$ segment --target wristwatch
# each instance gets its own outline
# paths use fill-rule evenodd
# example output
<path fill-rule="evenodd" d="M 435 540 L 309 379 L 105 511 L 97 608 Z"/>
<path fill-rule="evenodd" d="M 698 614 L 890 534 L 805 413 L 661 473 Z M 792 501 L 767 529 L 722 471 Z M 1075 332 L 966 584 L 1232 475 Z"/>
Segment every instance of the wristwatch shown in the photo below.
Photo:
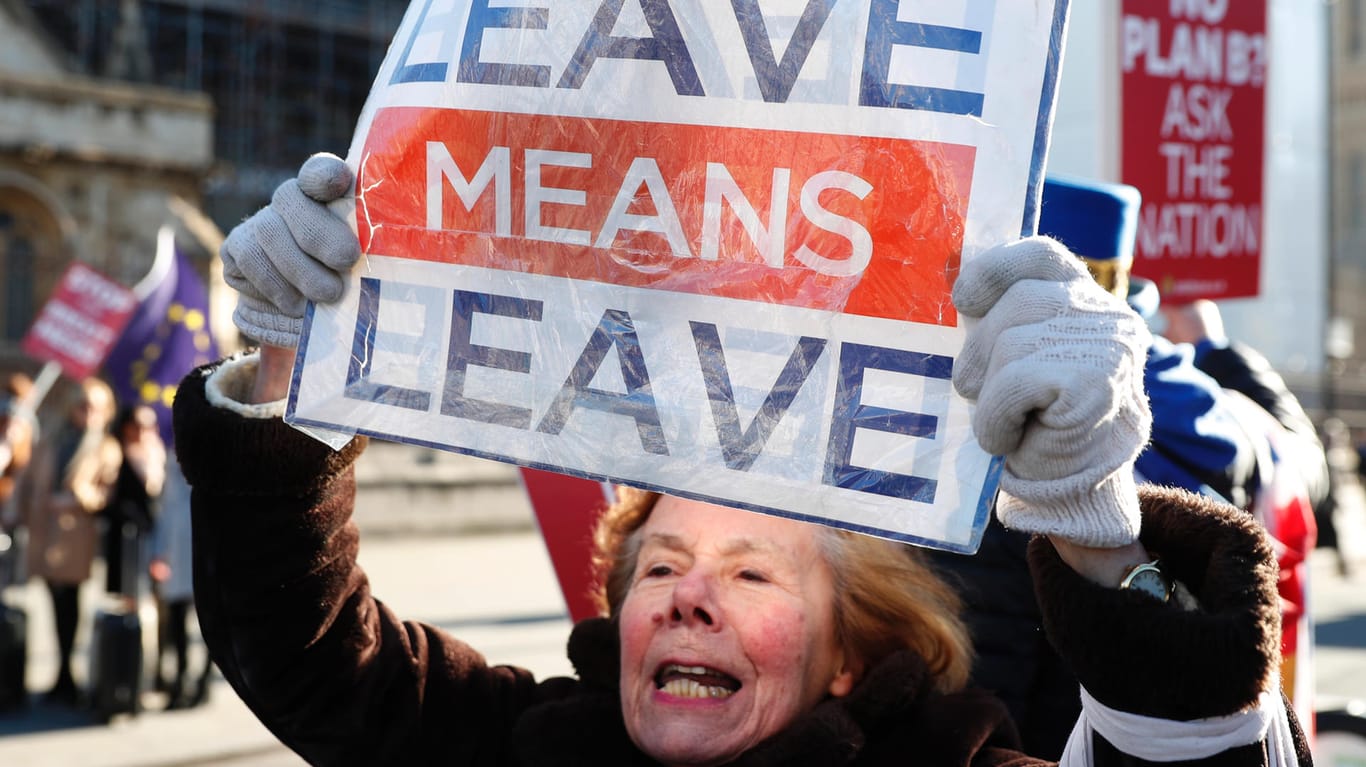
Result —
<path fill-rule="evenodd" d="M 1130 590 L 1145 594 L 1163 602 L 1169 601 L 1175 588 L 1175 582 L 1162 568 L 1160 560 L 1135 565 L 1127 571 L 1119 586 L 1120 590 Z"/>

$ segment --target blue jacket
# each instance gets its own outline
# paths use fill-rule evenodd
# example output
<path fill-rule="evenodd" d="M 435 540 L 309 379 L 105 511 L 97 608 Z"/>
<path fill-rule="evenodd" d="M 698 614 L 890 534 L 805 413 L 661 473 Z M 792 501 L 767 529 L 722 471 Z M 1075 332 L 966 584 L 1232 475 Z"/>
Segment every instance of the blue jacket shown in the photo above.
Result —
<path fill-rule="evenodd" d="M 1144 383 L 1153 416 L 1152 437 L 1148 448 L 1138 457 L 1135 469 L 1142 479 L 1156 484 L 1178 487 L 1221 498 L 1241 507 L 1246 507 L 1257 478 L 1256 451 L 1251 436 L 1240 423 L 1220 384 L 1195 365 L 1193 348 L 1186 344 L 1178 345 L 1156 335 L 1149 351 L 1144 373 Z"/>

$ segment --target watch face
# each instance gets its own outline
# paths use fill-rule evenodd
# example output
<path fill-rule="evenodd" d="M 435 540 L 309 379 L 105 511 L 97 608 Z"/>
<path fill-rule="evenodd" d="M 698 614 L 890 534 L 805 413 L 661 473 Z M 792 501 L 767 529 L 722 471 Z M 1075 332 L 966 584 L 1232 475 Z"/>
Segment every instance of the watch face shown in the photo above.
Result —
<path fill-rule="evenodd" d="M 1128 577 L 1125 587 L 1148 595 L 1165 602 L 1169 597 L 1170 590 L 1166 577 L 1157 567 L 1149 565 L 1138 568 Z"/>

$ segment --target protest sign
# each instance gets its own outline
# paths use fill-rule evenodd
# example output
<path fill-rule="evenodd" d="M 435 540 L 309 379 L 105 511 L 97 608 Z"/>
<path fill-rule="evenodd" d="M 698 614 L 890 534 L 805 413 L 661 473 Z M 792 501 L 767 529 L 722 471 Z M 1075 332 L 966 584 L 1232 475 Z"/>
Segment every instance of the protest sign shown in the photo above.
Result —
<path fill-rule="evenodd" d="M 1267 2 L 1257 0 L 1124 0 L 1121 26 L 1122 110 L 1122 180 L 1140 189 L 1143 197 L 1132 273 L 1155 280 L 1164 299 L 1178 304 L 1201 298 L 1216 299 L 1258 295 L 1262 238 Z"/>
<path fill-rule="evenodd" d="M 960 263 L 986 246 L 1032 232 L 1066 12 L 1065 2 L 830 0 L 725 3 L 589 0 L 492 7 L 484 0 L 422 0 L 411 5 L 377 78 L 347 160 L 358 171 L 353 216 L 366 256 L 341 303 L 309 307 L 286 418 L 303 427 L 353 431 L 854 529 L 951 550 L 974 551 L 986 519 L 999 465 L 971 439 L 969 404 L 954 394 L 949 376 L 963 336 L 948 294 Z"/>
<path fill-rule="evenodd" d="M 58 364 L 66 375 L 78 380 L 90 376 L 101 366 L 139 303 L 132 291 L 81 262 L 73 262 L 63 274 L 52 295 L 44 305 L 21 343 L 23 351 L 34 358 Z"/>

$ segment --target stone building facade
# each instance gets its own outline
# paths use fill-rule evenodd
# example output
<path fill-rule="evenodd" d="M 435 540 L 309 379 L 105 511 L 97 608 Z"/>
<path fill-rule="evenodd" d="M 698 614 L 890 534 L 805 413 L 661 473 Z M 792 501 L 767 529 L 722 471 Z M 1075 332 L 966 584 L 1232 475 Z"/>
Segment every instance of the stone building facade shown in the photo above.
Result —
<path fill-rule="evenodd" d="M 197 212 L 202 204 L 202 179 L 213 163 L 213 105 L 206 95 L 80 74 L 22 1 L 0 0 L 0 370 L 34 369 L 37 363 L 21 354 L 20 342 L 66 267 L 74 261 L 84 262 L 126 285 L 134 285 L 152 266 L 158 229 L 167 224 L 177 229 L 177 241 L 208 278 L 219 230 Z"/>

